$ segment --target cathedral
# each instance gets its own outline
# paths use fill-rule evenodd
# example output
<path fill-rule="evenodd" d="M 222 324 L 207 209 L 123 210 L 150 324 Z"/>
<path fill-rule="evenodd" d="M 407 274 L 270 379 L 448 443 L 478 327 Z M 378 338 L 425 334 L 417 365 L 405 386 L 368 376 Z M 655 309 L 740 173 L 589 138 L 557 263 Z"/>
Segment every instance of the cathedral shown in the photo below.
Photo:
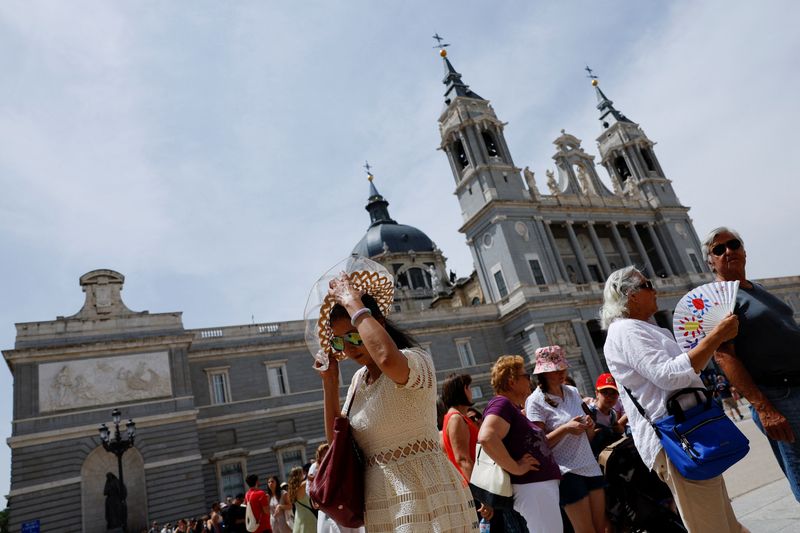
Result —
<path fill-rule="evenodd" d="M 135 420 L 135 444 L 121 456 L 130 529 L 205 514 L 212 503 L 244 491 L 244 478 L 249 474 L 286 476 L 291 468 L 308 462 L 324 438 L 320 377 L 310 368 L 303 320 L 199 329 L 184 329 L 180 312 L 131 311 L 123 302 L 124 275 L 112 270 L 93 270 L 78 279 L 86 301 L 78 313 L 49 320 L 16 324 L 16 346 L 2 352 L 14 379 L 11 488 L 9 497 L 11 531 L 38 520 L 42 531 L 106 531 L 103 494 L 107 472 L 118 472 L 117 457 L 105 449 L 98 426 L 111 423 L 111 409 L 119 409 L 123 434 L 127 418 Z M 490 365 L 501 354 L 521 354 L 530 361 L 537 347 L 553 344 L 564 346 L 571 365 L 570 373 L 583 393 L 591 394 L 595 377 L 606 370 L 602 349 L 605 337 L 597 318 L 605 278 L 617 268 L 634 264 L 649 276 L 659 291 L 658 323 L 670 329 L 675 302 L 688 290 L 712 279 L 686 207 L 680 202 L 646 132 L 620 111 L 593 79 L 599 117 L 597 144 L 599 159 L 584 150 L 581 140 L 563 130 L 553 143 L 555 172 L 547 171 L 544 180 L 515 164 L 506 142 L 505 125 L 491 104 L 467 85 L 442 48 L 444 107 L 438 119 L 442 153 L 447 157 L 463 219 L 461 228 L 473 257 L 474 273 L 459 279 L 448 270 L 444 254 L 422 230 L 394 220 L 371 175 L 367 200 L 368 228 L 351 252 L 378 261 L 394 274 L 396 285 L 393 319 L 433 354 L 439 380 L 454 372 L 471 374 L 474 399 L 482 406 L 493 394 L 489 382 Z M 800 276 L 758 280 L 800 314 Z M 342 397 L 356 368 L 348 362 L 342 366 Z M 607 175 L 608 188 L 597 173 L 600 166 Z"/>

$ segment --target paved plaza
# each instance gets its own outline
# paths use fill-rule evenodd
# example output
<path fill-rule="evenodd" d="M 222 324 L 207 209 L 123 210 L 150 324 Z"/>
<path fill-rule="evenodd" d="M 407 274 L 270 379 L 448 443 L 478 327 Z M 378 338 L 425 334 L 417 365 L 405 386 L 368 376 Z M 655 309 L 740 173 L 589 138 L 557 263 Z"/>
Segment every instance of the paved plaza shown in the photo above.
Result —
<path fill-rule="evenodd" d="M 737 517 L 753 533 L 800 532 L 800 505 L 793 496 L 786 480 L 776 462 L 766 439 L 750 419 L 736 423 L 750 440 L 751 450 L 747 456 L 725 474 L 726 483 Z"/>

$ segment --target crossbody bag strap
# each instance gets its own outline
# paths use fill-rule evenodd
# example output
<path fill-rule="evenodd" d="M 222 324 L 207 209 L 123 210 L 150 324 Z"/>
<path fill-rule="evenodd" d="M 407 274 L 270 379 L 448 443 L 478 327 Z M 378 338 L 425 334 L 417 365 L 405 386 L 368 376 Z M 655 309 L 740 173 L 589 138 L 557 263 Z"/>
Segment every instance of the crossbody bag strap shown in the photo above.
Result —
<path fill-rule="evenodd" d="M 630 398 L 641 415 L 644 417 L 654 430 L 656 434 L 659 438 L 661 437 L 660 430 L 650 418 L 631 391 L 627 386 L 622 386 Z"/>

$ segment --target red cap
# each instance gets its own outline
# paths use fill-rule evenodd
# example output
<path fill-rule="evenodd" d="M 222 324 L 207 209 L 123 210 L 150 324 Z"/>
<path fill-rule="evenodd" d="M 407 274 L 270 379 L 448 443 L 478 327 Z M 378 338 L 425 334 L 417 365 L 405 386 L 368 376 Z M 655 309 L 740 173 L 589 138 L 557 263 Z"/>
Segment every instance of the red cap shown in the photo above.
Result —
<path fill-rule="evenodd" d="M 598 378 L 596 382 L 596 390 L 598 390 L 610 388 L 618 391 L 618 389 L 615 378 L 609 373 L 602 373 Z"/>

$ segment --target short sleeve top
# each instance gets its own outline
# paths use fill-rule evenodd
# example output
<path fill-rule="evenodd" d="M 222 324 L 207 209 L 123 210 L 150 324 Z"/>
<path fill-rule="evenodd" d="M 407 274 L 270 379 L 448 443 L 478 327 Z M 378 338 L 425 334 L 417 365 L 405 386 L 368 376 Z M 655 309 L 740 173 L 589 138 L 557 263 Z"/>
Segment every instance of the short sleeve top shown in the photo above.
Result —
<path fill-rule="evenodd" d="M 752 288 L 740 287 L 737 294 L 735 312 L 739 319 L 739 330 L 734 342 L 736 356 L 740 359 L 756 384 L 765 385 L 780 385 L 784 379 L 800 380 L 800 325 L 795 321 L 793 310 L 783 301 L 770 293 L 754 282 Z"/>
<path fill-rule="evenodd" d="M 528 452 L 539 461 L 538 470 L 529 472 L 521 476 L 510 474 L 512 484 L 524 484 L 555 479 L 560 479 L 560 471 L 546 440 L 546 434 L 522 414 L 519 408 L 512 403 L 509 399 L 499 395 L 492 398 L 488 403 L 484 411 L 484 418 L 491 414 L 498 416 L 507 422 L 510 426 L 508 433 L 503 439 L 503 443 L 512 459 L 518 460 Z"/>
<path fill-rule="evenodd" d="M 581 405 L 583 400 L 576 387 L 562 385 L 563 398 L 543 392 L 541 388 L 537 388 L 527 399 L 525 408 L 527 417 L 532 421 L 544 423 L 547 434 L 577 417 L 585 414 Z M 556 443 L 552 450 L 562 474 L 570 472 L 579 475 L 591 477 L 603 475 L 593 454 L 590 442 L 585 432 L 577 434 L 567 434 Z M 553 406 L 547 403 L 548 399 L 557 405 Z"/>

